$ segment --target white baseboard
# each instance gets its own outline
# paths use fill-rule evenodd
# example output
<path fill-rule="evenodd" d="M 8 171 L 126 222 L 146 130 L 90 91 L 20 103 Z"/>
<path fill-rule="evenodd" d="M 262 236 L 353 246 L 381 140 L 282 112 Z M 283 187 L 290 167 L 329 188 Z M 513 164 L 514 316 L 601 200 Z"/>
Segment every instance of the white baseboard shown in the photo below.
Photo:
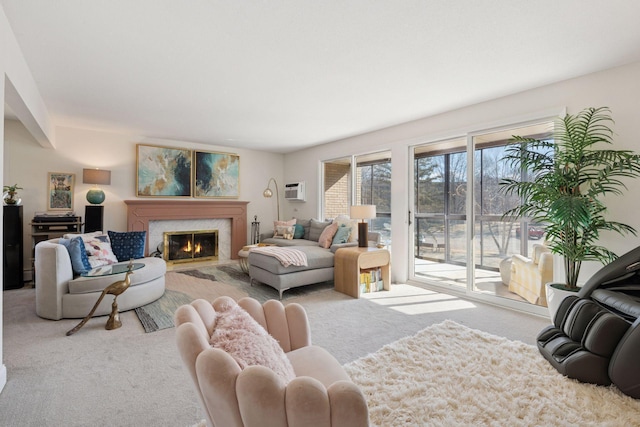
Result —
<path fill-rule="evenodd" d="M 31 282 L 33 279 L 33 270 L 29 269 L 23 271 L 23 279 L 24 283 Z"/>
<path fill-rule="evenodd" d="M 3 389 L 6 384 L 7 380 L 7 374 L 6 367 L 3 363 L 1 366 L 0 364 L 0 391 L 1 393 Z"/>

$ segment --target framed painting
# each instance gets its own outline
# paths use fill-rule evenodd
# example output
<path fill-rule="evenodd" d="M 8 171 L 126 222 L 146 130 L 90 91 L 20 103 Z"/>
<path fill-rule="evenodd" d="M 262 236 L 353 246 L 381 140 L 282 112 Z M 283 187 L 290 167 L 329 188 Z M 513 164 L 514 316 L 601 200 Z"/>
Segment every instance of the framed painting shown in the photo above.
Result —
<path fill-rule="evenodd" d="M 202 198 L 239 198 L 239 155 L 236 154 L 200 151 L 195 151 L 194 158 L 195 167 L 194 182 L 194 196 Z"/>
<path fill-rule="evenodd" d="M 192 150 L 187 149 L 137 144 L 137 170 L 136 197 L 188 197 L 192 195 L 191 185 L 192 163 Z"/>
<path fill-rule="evenodd" d="M 73 204 L 75 180 L 75 174 L 62 172 L 48 172 L 48 195 L 47 210 L 52 211 L 73 211 Z"/>

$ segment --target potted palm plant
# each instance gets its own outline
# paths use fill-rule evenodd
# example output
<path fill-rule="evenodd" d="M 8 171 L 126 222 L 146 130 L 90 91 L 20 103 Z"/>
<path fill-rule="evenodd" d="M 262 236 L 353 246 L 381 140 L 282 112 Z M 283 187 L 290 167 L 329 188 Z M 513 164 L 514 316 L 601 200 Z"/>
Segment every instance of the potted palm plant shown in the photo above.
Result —
<path fill-rule="evenodd" d="M 504 219 L 528 218 L 533 222 L 545 224 L 545 237 L 551 251 L 563 257 L 566 283 L 552 285 L 572 291 L 578 291 L 578 279 L 582 263 L 586 261 L 596 261 L 605 264 L 617 258 L 616 254 L 598 243 L 602 231 L 613 232 L 623 235 L 636 233 L 634 227 L 607 219 L 604 199 L 610 195 L 621 195 L 626 188 L 623 180 L 640 176 L 640 155 L 628 150 L 615 150 L 605 147 L 612 144 L 613 132 L 609 126 L 613 121 L 607 107 L 585 109 L 575 115 L 568 115 L 557 120 L 552 139 L 539 139 L 515 136 L 512 145 L 508 146 L 504 160 L 512 167 L 528 172 L 528 180 L 504 179 L 499 183 L 504 194 L 518 196 L 522 203 L 503 214 Z M 552 318 L 554 313 L 549 301 Z"/>

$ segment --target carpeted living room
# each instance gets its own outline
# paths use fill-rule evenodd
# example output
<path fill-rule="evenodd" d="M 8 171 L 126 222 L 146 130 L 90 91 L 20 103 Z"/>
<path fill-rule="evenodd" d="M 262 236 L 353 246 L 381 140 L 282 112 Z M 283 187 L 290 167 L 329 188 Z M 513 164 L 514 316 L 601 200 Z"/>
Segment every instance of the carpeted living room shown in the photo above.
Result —
<path fill-rule="evenodd" d="M 546 334 L 578 351 L 553 358 L 540 350 L 542 333 L 552 325 L 541 276 L 564 281 L 562 256 L 545 248 L 544 224 L 501 217 L 509 207 L 497 189 L 501 160 L 490 157 L 523 132 L 544 140 L 557 120 L 598 105 L 612 114 L 612 149 L 636 151 L 640 61 L 640 4 L 618 0 L 447 2 L 318 2 L 282 0 L 263 2 L 79 1 L 0 0 L 0 59 L 2 107 L 3 245 L 3 295 L 0 301 L 0 425 L 90 426 L 325 425 L 359 426 L 364 412 L 371 426 L 543 425 L 640 426 L 640 401 L 636 392 L 635 350 L 600 356 L 600 345 L 613 348 L 625 330 L 632 348 L 639 319 L 632 301 L 628 318 L 585 297 L 562 314 L 568 322 Z M 236 309 L 239 300 L 244 318 L 285 362 L 285 375 L 232 354 L 218 360 L 225 318 Z M 640 180 L 622 176 L 623 194 L 606 197 L 606 217 L 639 230 Z M 624 239 L 606 229 L 594 241 L 616 254 L 637 253 L 638 238 L 631 232 Z M 596 371 L 608 381 L 617 357 L 633 385 L 596 385 L 570 378 Z M 223 420 L 241 416 L 244 422 L 213 422 L 208 404 L 219 377 L 233 392 L 218 399 Z M 536 294 L 513 290 L 514 257 L 527 265 L 524 282 L 535 275 Z M 605 264 L 593 258 L 584 262 L 577 283 L 588 286 Z M 287 405 L 264 414 L 257 409 L 281 398 Z M 584 305 L 594 319 L 589 325 L 575 319 Z M 202 345 L 193 330 L 205 335 L 202 357 L 187 346 Z M 546 270 L 530 260 L 545 249 Z M 588 353 L 563 373 L 564 360 Z M 639 277 L 632 261 L 625 279 Z M 324 417 L 332 423 L 299 422 Z"/>

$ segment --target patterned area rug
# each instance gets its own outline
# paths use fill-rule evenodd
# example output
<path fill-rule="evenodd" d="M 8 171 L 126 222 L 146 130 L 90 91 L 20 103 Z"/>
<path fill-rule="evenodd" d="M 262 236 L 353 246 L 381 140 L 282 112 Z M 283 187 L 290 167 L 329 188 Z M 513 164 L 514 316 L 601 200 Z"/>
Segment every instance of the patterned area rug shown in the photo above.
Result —
<path fill-rule="evenodd" d="M 345 365 L 348 374 L 364 393 L 368 403 L 372 426 L 624 426 L 640 425 L 640 401 L 624 395 L 615 387 L 602 387 L 581 383 L 562 376 L 540 355 L 536 347 L 468 328 L 452 321 L 447 320 L 385 346 L 374 353 Z"/>
<path fill-rule="evenodd" d="M 174 313 L 179 306 L 190 303 L 194 298 L 184 293 L 167 289 L 162 297 L 152 303 L 136 308 L 135 311 L 144 328 L 147 333 L 174 327 L 174 322 L 173 317 Z"/>
<path fill-rule="evenodd" d="M 262 283 L 256 282 L 251 287 L 249 275 L 243 272 L 238 264 L 228 264 L 224 265 L 214 266 L 187 270 L 177 270 L 173 272 L 209 281 L 209 285 L 212 291 L 220 295 L 226 295 L 236 298 L 244 296 L 250 296 L 261 302 L 264 302 L 270 299 L 279 299 L 279 294 L 276 289 Z M 319 283 L 290 289 L 284 292 L 282 300 L 284 301 L 312 293 L 334 289 L 333 281 Z"/>

